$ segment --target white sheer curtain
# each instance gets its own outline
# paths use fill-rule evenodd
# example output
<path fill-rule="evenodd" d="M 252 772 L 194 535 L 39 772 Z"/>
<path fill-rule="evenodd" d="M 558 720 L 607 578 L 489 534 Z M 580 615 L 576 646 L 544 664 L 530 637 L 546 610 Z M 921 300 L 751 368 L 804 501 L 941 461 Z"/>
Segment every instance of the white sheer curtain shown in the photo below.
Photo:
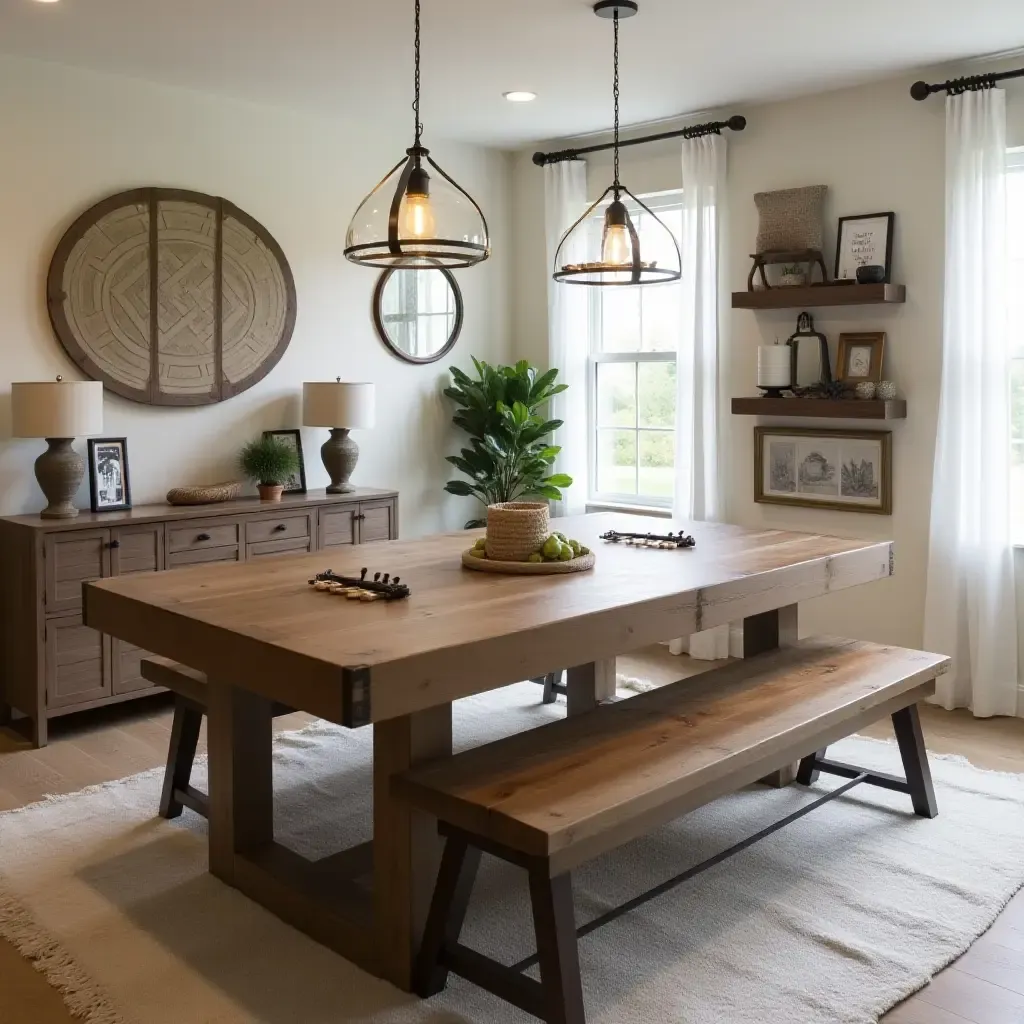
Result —
<path fill-rule="evenodd" d="M 567 384 L 569 389 L 551 401 L 550 416 L 565 421 L 554 437 L 554 443 L 563 448 L 555 463 L 555 472 L 568 473 L 574 480 L 572 487 L 563 490 L 563 501 L 554 503 L 552 513 L 557 516 L 584 512 L 588 493 L 589 457 L 587 403 L 587 380 L 589 329 L 588 287 L 559 284 L 551 276 L 557 247 L 566 230 L 582 215 L 587 206 L 587 168 L 583 160 L 570 160 L 546 165 L 544 169 L 548 291 L 548 366 L 559 369 L 559 382 Z M 584 252 L 563 250 L 564 262 L 585 262 Z"/>
<path fill-rule="evenodd" d="M 1009 500 L 1010 461 L 1009 340 L 1007 328 L 1006 145 L 1005 92 L 994 89 L 947 98 L 946 112 L 946 256 L 942 381 L 933 481 L 924 646 L 949 655 L 954 659 L 951 672 L 939 678 L 936 700 L 948 709 L 969 706 L 978 717 L 1015 714 L 1017 699 L 1017 629 Z"/>
<path fill-rule="evenodd" d="M 682 315 L 677 362 L 676 466 L 673 511 L 676 517 L 692 520 L 713 520 L 719 518 L 721 496 L 718 427 L 719 349 L 722 314 L 722 282 L 723 258 L 721 250 L 725 220 L 727 144 L 723 136 L 711 135 L 682 142 L 682 210 L 681 263 Z M 729 651 L 729 627 L 724 626 L 689 637 L 690 656 L 703 659 L 727 658 Z"/>

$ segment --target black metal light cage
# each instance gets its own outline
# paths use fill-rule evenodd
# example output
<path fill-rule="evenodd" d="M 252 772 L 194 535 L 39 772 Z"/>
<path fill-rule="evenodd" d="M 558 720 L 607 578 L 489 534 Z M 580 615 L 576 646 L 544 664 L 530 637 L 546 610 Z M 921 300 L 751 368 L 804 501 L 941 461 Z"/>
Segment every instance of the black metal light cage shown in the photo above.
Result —
<path fill-rule="evenodd" d="M 630 17 L 638 13 L 638 4 L 633 0 L 598 0 L 593 11 L 600 17 L 613 19 L 614 55 L 614 181 L 568 230 L 559 242 L 554 259 L 553 276 L 555 280 L 564 283 L 599 287 L 630 286 L 671 282 L 681 279 L 681 257 L 677 240 L 670 230 L 647 205 L 620 182 L 619 49 L 619 17 Z M 653 261 L 644 261 L 639 235 L 622 196 L 626 196 L 650 217 L 671 240 L 675 259 L 673 266 L 660 267 Z M 612 198 L 606 212 L 599 260 L 563 263 L 563 252 L 577 230 L 587 231 L 586 223 L 610 194 Z M 604 263 L 605 243 L 612 228 L 624 229 L 629 241 L 629 260 L 622 262 Z"/>
<path fill-rule="evenodd" d="M 415 0 L 415 52 L 414 111 L 415 141 L 406 154 L 362 201 L 348 228 L 344 256 L 353 263 L 376 268 L 424 269 L 439 268 L 456 269 L 469 267 L 488 259 L 491 250 L 488 224 L 481 208 L 471 196 L 430 157 L 429 150 L 422 145 L 423 126 L 420 117 L 420 0 Z M 422 203 L 426 226 L 432 221 L 444 224 L 445 231 L 425 234 L 410 233 L 402 223 L 410 197 Z M 432 182 L 427 166 L 440 176 Z"/>

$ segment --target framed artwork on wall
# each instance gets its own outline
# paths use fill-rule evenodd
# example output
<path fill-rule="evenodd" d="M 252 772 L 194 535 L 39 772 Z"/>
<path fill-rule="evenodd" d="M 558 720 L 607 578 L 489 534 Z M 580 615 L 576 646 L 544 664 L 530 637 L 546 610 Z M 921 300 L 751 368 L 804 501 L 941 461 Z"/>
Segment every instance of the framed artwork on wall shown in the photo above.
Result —
<path fill-rule="evenodd" d="M 838 345 L 837 370 L 837 379 L 847 386 L 853 388 L 859 383 L 869 381 L 876 383 L 882 380 L 884 346 L 886 336 L 885 332 L 840 333 Z"/>
<path fill-rule="evenodd" d="M 892 511 L 892 434 L 888 431 L 847 431 L 806 428 L 756 427 L 755 432 L 755 502 L 891 515 Z"/>
<path fill-rule="evenodd" d="M 93 512 L 128 510 L 132 508 L 126 438 L 90 438 L 87 443 L 91 506 Z"/>
<path fill-rule="evenodd" d="M 880 266 L 884 268 L 883 282 L 890 283 L 893 246 L 895 213 L 890 212 L 839 218 L 835 270 L 835 280 L 856 280 L 857 269 L 862 266 Z"/>
<path fill-rule="evenodd" d="M 289 480 L 283 481 L 284 489 L 283 494 L 306 494 L 307 488 L 304 461 L 301 439 L 301 431 L 297 429 L 264 431 L 264 437 L 272 437 L 292 448 L 296 451 L 298 458 L 298 470 Z"/>

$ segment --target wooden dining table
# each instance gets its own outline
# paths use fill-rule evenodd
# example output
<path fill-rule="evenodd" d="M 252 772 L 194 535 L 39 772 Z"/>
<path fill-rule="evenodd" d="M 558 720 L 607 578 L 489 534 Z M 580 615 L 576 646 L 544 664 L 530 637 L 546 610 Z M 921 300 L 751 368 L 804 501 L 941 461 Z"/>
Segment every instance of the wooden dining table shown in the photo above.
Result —
<path fill-rule="evenodd" d="M 552 525 L 596 551 L 596 565 L 591 571 L 555 576 L 496 575 L 463 569 L 460 556 L 483 532 L 473 531 L 239 564 L 211 564 L 164 573 L 119 577 L 84 584 L 84 622 L 97 630 L 205 672 L 208 679 L 209 871 L 297 928 L 378 976 L 409 991 L 415 954 L 435 878 L 439 851 L 435 822 L 392 796 L 391 778 L 424 761 L 451 756 L 452 701 L 567 668 L 568 714 L 584 714 L 615 693 L 615 658 L 647 645 L 742 621 L 744 655 L 752 656 L 796 640 L 798 603 L 892 575 L 892 544 L 783 531 L 602 513 L 556 520 Z M 271 712 L 277 702 L 353 729 L 373 727 L 373 841 L 313 863 L 274 840 Z M 398 575 L 412 592 L 405 601 L 364 603 L 316 591 L 308 580 L 325 568 L 356 577 L 361 568 Z M 608 531 L 686 530 L 696 538 L 692 549 L 650 549 L 603 542 L 598 537 Z"/>

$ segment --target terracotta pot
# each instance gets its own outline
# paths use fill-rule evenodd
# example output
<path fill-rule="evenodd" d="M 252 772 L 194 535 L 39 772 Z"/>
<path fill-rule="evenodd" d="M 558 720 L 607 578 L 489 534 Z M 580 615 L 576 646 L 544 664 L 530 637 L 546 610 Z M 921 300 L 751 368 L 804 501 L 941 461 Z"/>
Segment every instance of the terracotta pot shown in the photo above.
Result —
<path fill-rule="evenodd" d="M 259 484 L 258 487 L 259 496 L 262 501 L 279 502 L 282 498 L 284 487 L 280 484 Z"/>

